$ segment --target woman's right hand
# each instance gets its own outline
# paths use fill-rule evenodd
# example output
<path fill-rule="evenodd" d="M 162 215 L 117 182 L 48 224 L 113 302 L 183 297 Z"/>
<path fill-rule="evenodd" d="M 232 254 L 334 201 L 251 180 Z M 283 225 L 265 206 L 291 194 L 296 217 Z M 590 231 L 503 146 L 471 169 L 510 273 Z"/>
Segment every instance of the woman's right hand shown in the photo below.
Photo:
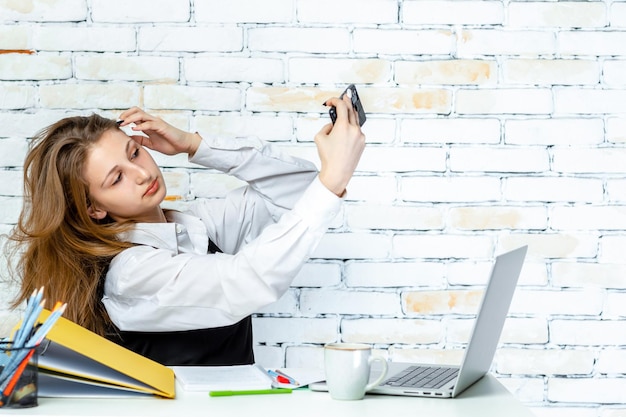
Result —
<path fill-rule="evenodd" d="M 197 133 L 186 132 L 171 125 L 160 118 L 151 115 L 137 107 L 133 107 L 123 112 L 120 116 L 121 121 L 120 126 L 125 126 L 132 123 L 136 124 L 130 129 L 143 132 L 146 136 L 138 135 L 131 136 L 138 144 L 167 155 L 175 155 L 181 153 L 188 153 L 190 157 L 195 153 L 202 139 Z"/>
<path fill-rule="evenodd" d="M 365 146 L 365 136 L 361 130 L 357 113 L 352 106 L 351 99 L 345 95 L 343 99 L 331 98 L 325 104 L 329 106 L 335 106 L 337 113 L 335 124 L 330 123 L 326 125 L 316 134 L 315 139 L 321 163 L 321 167 L 319 175 L 320 181 L 331 191 L 340 197 L 344 194 L 347 186 L 357 166 Z"/>

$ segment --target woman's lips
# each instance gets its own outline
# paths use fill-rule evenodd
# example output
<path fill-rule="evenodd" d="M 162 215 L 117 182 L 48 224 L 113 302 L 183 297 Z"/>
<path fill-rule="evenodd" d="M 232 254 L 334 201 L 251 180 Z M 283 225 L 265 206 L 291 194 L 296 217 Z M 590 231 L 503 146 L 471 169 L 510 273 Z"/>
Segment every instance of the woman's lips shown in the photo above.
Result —
<path fill-rule="evenodd" d="M 159 187 L 159 184 L 157 179 L 155 179 L 149 186 L 144 195 L 145 196 L 150 196 L 154 194 L 158 191 Z"/>

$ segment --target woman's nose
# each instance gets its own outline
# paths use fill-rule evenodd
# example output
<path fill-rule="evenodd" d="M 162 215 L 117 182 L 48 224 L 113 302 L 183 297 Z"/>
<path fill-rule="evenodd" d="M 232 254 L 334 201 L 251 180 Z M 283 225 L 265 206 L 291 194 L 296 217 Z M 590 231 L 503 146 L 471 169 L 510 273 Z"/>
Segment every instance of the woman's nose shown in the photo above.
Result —
<path fill-rule="evenodd" d="M 134 167 L 136 174 L 135 176 L 137 184 L 142 184 L 150 180 L 151 178 L 149 171 L 140 166 L 135 164 Z"/>

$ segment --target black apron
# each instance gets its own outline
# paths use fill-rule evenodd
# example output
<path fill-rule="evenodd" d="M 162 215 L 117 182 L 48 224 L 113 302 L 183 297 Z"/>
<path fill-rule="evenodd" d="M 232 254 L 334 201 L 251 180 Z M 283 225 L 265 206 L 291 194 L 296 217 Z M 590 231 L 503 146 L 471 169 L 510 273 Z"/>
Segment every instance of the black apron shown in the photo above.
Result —
<path fill-rule="evenodd" d="M 128 349 L 162 364 L 167 366 L 196 365 L 206 365 L 219 366 L 253 364 L 254 360 L 252 337 L 252 320 L 249 316 L 230 326 L 183 331 L 161 332 L 148 332 L 120 331 L 116 329 L 107 333 L 107 338 Z M 222 252 L 213 242 L 209 240 L 209 253 Z"/>
<path fill-rule="evenodd" d="M 252 321 L 250 315 L 239 322 L 230 326 L 183 331 L 163 332 L 140 332 L 120 331 L 111 333 L 109 339 L 135 352 L 167 366 L 182 365 L 213 365 L 217 366 L 250 364 L 254 363 L 254 358 L 252 346 Z"/>

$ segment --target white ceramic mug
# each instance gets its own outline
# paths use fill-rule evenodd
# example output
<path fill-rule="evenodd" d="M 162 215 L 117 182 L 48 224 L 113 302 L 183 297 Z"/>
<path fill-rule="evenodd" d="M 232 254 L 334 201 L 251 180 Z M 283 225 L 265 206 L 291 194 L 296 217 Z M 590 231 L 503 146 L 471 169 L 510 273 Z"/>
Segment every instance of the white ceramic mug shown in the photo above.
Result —
<path fill-rule="evenodd" d="M 381 356 L 372 355 L 372 350 L 370 346 L 366 344 L 356 343 L 329 343 L 324 346 L 324 360 L 326 383 L 330 394 L 333 399 L 342 400 L 359 400 L 363 398 L 366 392 L 372 389 L 381 383 L 387 375 L 387 361 Z M 382 373 L 376 380 L 368 384 L 371 370 L 371 364 L 375 361 L 379 361 L 382 365 Z"/>

